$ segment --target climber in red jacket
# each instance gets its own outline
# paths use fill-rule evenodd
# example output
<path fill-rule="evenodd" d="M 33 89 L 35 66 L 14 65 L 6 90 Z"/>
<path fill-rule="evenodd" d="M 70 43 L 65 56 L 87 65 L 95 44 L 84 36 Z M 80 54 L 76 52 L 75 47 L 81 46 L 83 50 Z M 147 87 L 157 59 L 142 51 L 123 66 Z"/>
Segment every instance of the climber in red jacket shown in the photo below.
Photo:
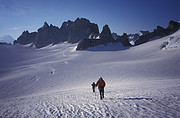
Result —
<path fill-rule="evenodd" d="M 103 81 L 102 77 L 99 77 L 99 79 L 96 83 L 96 87 L 97 85 L 100 93 L 100 99 L 102 100 L 104 97 L 104 90 L 105 84 L 106 86 L 104 79 Z"/>

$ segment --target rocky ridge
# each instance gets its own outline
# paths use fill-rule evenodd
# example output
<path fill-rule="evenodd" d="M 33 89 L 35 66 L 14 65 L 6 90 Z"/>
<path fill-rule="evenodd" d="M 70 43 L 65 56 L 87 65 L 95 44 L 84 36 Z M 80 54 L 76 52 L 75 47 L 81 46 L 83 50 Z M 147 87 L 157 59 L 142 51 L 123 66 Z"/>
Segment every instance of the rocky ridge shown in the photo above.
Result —
<path fill-rule="evenodd" d="M 58 44 L 58 43 L 67 41 L 69 43 L 78 43 L 76 50 L 84 50 L 90 47 L 94 47 L 100 45 L 106 45 L 110 43 L 120 43 L 124 46 L 140 45 L 148 41 L 153 38 L 166 36 L 173 33 L 179 29 L 180 27 L 180 23 L 171 20 L 168 26 L 165 30 L 163 27 L 159 26 L 152 32 L 145 31 L 141 31 L 137 34 L 130 34 L 128 35 L 124 32 L 122 36 L 120 36 L 115 33 L 111 33 L 111 31 L 108 25 L 105 25 L 102 30 L 100 34 L 99 31 L 98 24 L 92 23 L 88 20 L 84 18 L 78 18 L 74 21 L 70 21 L 69 19 L 66 23 L 65 21 L 60 28 L 52 25 L 52 24 L 48 25 L 45 21 L 43 27 L 39 28 L 37 32 L 33 32 L 29 33 L 29 31 L 25 31 L 19 36 L 17 40 L 14 41 L 14 44 L 20 44 L 25 45 L 31 43 L 32 43 L 37 47 L 35 48 L 40 48 L 51 44 L 53 45 Z M 133 40 L 133 44 L 129 42 Z"/>
<path fill-rule="evenodd" d="M 48 25 L 45 21 L 43 27 L 39 28 L 37 32 L 28 33 L 30 32 L 28 31 L 24 31 L 14 42 L 14 44 L 20 44 L 25 45 L 31 43 L 32 43 L 37 47 L 35 48 L 40 48 L 46 46 L 50 44 L 54 44 L 52 45 L 62 42 L 67 41 L 70 43 L 76 43 L 85 38 L 88 38 L 90 34 L 95 33 L 95 34 L 100 32 L 99 31 L 97 24 L 91 23 L 90 22 L 90 21 L 84 18 L 78 18 L 73 22 L 74 21 L 70 21 L 64 22 L 60 28 L 57 27 L 52 25 Z"/>

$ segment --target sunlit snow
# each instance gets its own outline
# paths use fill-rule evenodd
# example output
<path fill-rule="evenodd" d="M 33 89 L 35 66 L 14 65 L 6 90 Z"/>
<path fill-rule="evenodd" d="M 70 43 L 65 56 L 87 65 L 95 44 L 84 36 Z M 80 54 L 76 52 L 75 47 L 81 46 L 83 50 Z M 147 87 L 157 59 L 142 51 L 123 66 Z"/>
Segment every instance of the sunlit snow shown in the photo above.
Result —
<path fill-rule="evenodd" d="M 180 51 L 179 46 L 180 30 L 175 33 L 166 37 L 154 40 L 141 45 L 126 48 L 119 44 L 110 44 L 106 46 L 100 46 L 88 49 L 84 51 L 75 51 L 77 44 L 62 43 L 57 45 L 52 45 L 36 50 L 32 44 L 24 46 L 18 45 L 1 45 L 0 50 L 0 117 L 11 117 L 15 118 L 20 117 L 30 117 L 46 118 L 59 117 L 116 117 L 125 118 L 129 117 L 136 118 L 148 118 L 171 117 L 176 118 L 180 117 L 180 64 Z M 96 82 L 99 76 L 102 76 L 106 82 L 105 93 L 105 99 L 100 101 L 98 91 L 96 87 L 96 93 L 93 93 L 91 87 L 92 82 Z M 168 41 L 167 49 L 161 50 L 161 44 L 166 41 Z"/>

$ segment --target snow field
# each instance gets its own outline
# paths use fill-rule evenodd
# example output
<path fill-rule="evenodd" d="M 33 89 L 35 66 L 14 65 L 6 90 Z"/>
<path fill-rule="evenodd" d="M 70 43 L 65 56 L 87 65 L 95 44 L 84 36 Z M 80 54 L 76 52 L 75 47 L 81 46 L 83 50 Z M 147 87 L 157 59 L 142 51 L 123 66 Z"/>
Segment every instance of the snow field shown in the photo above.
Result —
<path fill-rule="evenodd" d="M 105 98 L 103 101 L 99 99 L 99 94 L 96 88 L 96 93 L 93 93 L 90 88 L 86 88 L 69 90 L 52 92 L 48 94 L 40 95 L 33 95 L 7 99 L 0 104 L 0 116 L 9 117 L 43 117 L 47 118 L 52 117 L 93 117 L 125 117 L 123 118 L 130 117 L 134 118 L 138 117 L 143 118 L 143 117 L 152 118 L 152 117 L 157 118 L 161 117 L 176 118 L 180 117 L 180 110 L 179 106 L 180 100 L 179 92 L 180 88 L 179 86 L 180 84 L 179 80 L 168 80 L 164 81 L 160 80 L 156 81 L 145 81 L 141 83 L 136 83 L 129 85 L 128 84 L 124 85 L 122 84 L 118 86 L 105 87 Z M 164 84 L 166 84 L 169 83 L 168 87 L 164 87 Z M 173 85 L 177 82 L 176 86 Z M 154 83 L 158 83 L 155 86 Z"/>
<path fill-rule="evenodd" d="M 8 46 L 0 46 L 0 98 L 0 117 L 24 118 L 25 117 L 29 118 L 42 117 L 48 118 L 55 117 L 59 118 L 62 117 L 72 117 L 76 118 L 81 117 L 111 117 L 150 118 L 157 118 L 161 117 L 166 118 L 176 118 L 180 117 L 180 96 L 179 92 L 180 88 L 180 60 L 179 47 L 177 46 L 170 49 L 167 47 L 161 51 L 160 47 L 163 41 L 168 41 L 170 37 L 176 37 L 171 39 L 171 45 L 178 45 L 178 41 L 172 41 L 179 38 L 180 31 L 179 31 L 169 36 L 148 42 L 141 45 L 128 48 L 121 47 L 121 44 L 110 44 L 107 46 L 100 46 L 89 49 L 85 51 L 75 51 L 76 44 L 63 43 L 52 46 L 50 45 L 40 49 L 36 49 L 31 45 L 22 46 L 18 45 Z M 91 86 L 92 82 L 96 82 L 99 76 L 102 76 L 106 82 L 105 94 L 105 98 L 103 101 L 99 100 L 99 94 L 96 89 L 96 93 L 92 93 Z"/>

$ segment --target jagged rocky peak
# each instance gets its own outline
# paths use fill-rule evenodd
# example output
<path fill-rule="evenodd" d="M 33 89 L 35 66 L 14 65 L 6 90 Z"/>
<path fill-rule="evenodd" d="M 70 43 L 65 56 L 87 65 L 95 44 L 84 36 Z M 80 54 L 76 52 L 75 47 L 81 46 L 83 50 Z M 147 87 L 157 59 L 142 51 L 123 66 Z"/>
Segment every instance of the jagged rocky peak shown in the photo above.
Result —
<path fill-rule="evenodd" d="M 179 28 L 180 27 L 178 22 L 172 21 L 172 19 L 169 23 L 168 27 L 166 29 L 162 28 L 164 27 L 158 26 L 157 27 L 154 31 L 140 37 L 139 40 L 136 40 L 135 45 L 138 45 L 146 42 L 151 39 L 156 37 L 161 36 L 161 37 L 169 35 L 177 31 Z"/>
<path fill-rule="evenodd" d="M 84 18 L 77 18 L 74 22 L 69 20 L 66 22 L 64 22 L 60 28 L 57 27 L 52 25 L 51 23 L 49 26 L 47 22 L 44 22 L 43 26 L 36 31 L 38 32 L 29 33 L 29 31 L 24 31 L 20 37 L 15 41 L 15 45 L 17 43 L 21 44 L 34 43 L 34 46 L 35 44 L 36 48 L 40 48 L 46 46 L 50 44 L 56 44 L 62 42 L 67 41 L 70 43 L 76 43 L 84 39 L 84 38 L 88 38 L 91 34 L 99 34 L 99 30 L 97 24 L 93 23 L 92 23 L 88 20 Z"/>
<path fill-rule="evenodd" d="M 77 18 L 74 23 L 86 24 L 90 24 L 90 21 L 88 19 L 84 18 Z"/>
<path fill-rule="evenodd" d="M 154 30 L 154 34 L 155 32 L 157 36 L 166 36 L 167 34 L 166 30 L 162 27 L 158 25 L 156 29 Z"/>
<path fill-rule="evenodd" d="M 23 31 L 22 35 L 23 34 L 29 34 L 29 32 L 30 31 L 27 30 Z"/>
<path fill-rule="evenodd" d="M 60 42 L 60 29 L 58 27 L 54 26 L 51 24 L 50 23 L 50 27 L 47 23 L 48 22 L 44 22 L 44 25 L 40 28 L 38 30 L 38 34 L 35 39 L 34 44 L 37 48 L 40 48 L 46 46 L 50 44 L 55 44 Z"/>
<path fill-rule="evenodd" d="M 108 26 L 109 25 L 105 25 L 103 28 L 102 32 L 99 34 L 95 33 L 97 34 L 92 34 L 88 37 L 90 38 L 85 38 L 82 40 L 81 40 L 76 49 L 77 50 L 84 50 L 90 47 L 92 47 L 100 45 L 107 45 L 109 43 L 113 43 L 114 41 L 113 37 L 112 36 L 111 32 Z"/>
<path fill-rule="evenodd" d="M 170 24 L 167 26 L 169 27 L 165 28 L 171 32 L 174 32 L 178 30 L 180 27 L 179 23 L 172 20 L 168 23 Z"/>
<path fill-rule="evenodd" d="M 17 43 L 24 45 L 31 43 L 33 43 L 35 40 L 35 38 L 37 34 L 37 32 L 28 33 L 30 32 L 27 30 L 26 30 L 17 38 L 18 39 L 14 41 L 14 44 L 19 44 Z"/>
<path fill-rule="evenodd" d="M 121 36 L 128 37 L 127 33 L 123 33 L 123 35 Z"/>
<path fill-rule="evenodd" d="M 66 21 L 68 22 L 63 22 L 62 27 L 61 25 L 62 28 L 67 27 L 77 26 L 75 27 L 86 25 L 93 24 L 95 23 L 91 23 L 88 19 L 84 18 L 77 18 L 74 22 L 70 20 Z"/>
<path fill-rule="evenodd" d="M 164 30 L 164 28 L 158 25 L 156 29 L 159 30 Z"/>
<path fill-rule="evenodd" d="M 119 42 L 123 44 L 123 46 L 131 46 L 130 41 L 129 43 L 129 38 L 127 34 L 128 33 L 123 33 L 123 35 L 118 37 L 119 38 L 115 41 L 118 42 Z"/>
<path fill-rule="evenodd" d="M 43 26 L 38 29 L 38 32 L 41 32 L 45 30 L 49 29 L 49 26 L 47 22 L 44 22 Z"/>
<path fill-rule="evenodd" d="M 46 22 L 44 22 L 43 28 L 49 27 L 48 23 Z"/>
<path fill-rule="evenodd" d="M 28 35 L 30 33 L 28 32 L 30 31 L 27 30 L 23 31 L 24 32 L 20 35 L 24 37 Z"/>
<path fill-rule="evenodd" d="M 109 28 L 107 24 L 104 26 L 103 25 L 103 29 L 100 35 L 100 38 L 103 40 L 110 41 L 114 40 L 113 39 L 110 28 Z"/>
<path fill-rule="evenodd" d="M 99 34 L 99 30 L 97 24 L 92 23 L 88 20 L 84 18 L 77 18 L 74 22 L 72 21 L 68 21 L 63 23 L 60 29 L 61 31 L 61 39 L 64 41 L 68 41 L 70 43 L 76 43 L 84 39 L 85 38 L 89 38 L 89 37 L 92 33 L 95 34 Z"/>
<path fill-rule="evenodd" d="M 104 26 L 101 33 L 99 33 L 99 29 L 97 24 L 93 23 L 92 23 L 88 20 L 84 18 L 78 18 L 74 21 L 70 21 L 69 19 L 66 23 L 65 21 L 60 28 L 57 27 L 52 25 L 52 24 L 48 25 L 48 23 L 44 21 L 43 27 L 39 28 L 37 32 L 33 32 L 29 33 L 29 31 L 25 31 L 19 36 L 17 40 L 14 41 L 15 44 L 19 43 L 24 45 L 30 43 L 34 43 L 34 45 L 38 48 L 40 48 L 46 46 L 50 44 L 56 44 L 62 42 L 67 41 L 70 43 L 76 43 L 80 41 L 79 49 L 84 49 L 88 48 L 88 46 L 91 46 L 91 47 L 104 44 L 105 45 L 109 43 L 113 43 L 117 42 L 117 43 L 121 42 L 124 46 L 130 46 L 129 42 L 129 38 L 130 39 L 134 41 L 136 38 L 135 45 L 136 45 L 144 43 L 148 41 L 148 40 L 158 36 L 165 36 L 170 34 L 173 33 L 179 29 L 180 25 L 180 23 L 174 21 L 170 21 L 168 26 L 165 30 L 163 27 L 157 26 L 157 28 L 152 32 L 144 31 L 140 31 L 139 34 L 129 34 L 131 35 L 124 34 L 121 36 L 117 36 L 119 35 L 115 34 L 114 33 L 112 37 L 111 31 L 108 25 Z M 89 45 L 87 46 L 84 45 Z"/>
<path fill-rule="evenodd" d="M 78 18 L 73 22 L 72 27 L 73 28 L 75 29 L 73 30 L 86 30 L 86 32 L 97 33 L 99 33 L 99 30 L 97 24 L 93 23 L 91 23 L 88 19 L 84 18 Z"/>
<path fill-rule="evenodd" d="M 50 23 L 50 27 L 53 27 L 52 23 L 51 25 Z"/>
<path fill-rule="evenodd" d="M 49 26 L 47 22 L 44 22 L 44 24 L 40 29 L 39 27 L 38 31 L 41 30 L 52 29 L 57 28 L 55 29 L 60 29 L 57 27 L 52 25 L 51 23 Z"/>
<path fill-rule="evenodd" d="M 38 32 L 43 31 L 49 28 L 49 24 L 48 26 L 47 22 L 44 22 L 44 24 L 40 29 L 39 27 Z"/>
<path fill-rule="evenodd" d="M 63 22 L 62 26 L 60 27 L 67 27 L 72 25 L 73 21 L 69 20 L 67 22 Z"/>
<path fill-rule="evenodd" d="M 103 25 L 103 29 L 101 33 L 101 34 L 105 33 L 109 33 L 107 34 L 111 33 L 111 32 L 107 24 L 104 26 Z"/>

